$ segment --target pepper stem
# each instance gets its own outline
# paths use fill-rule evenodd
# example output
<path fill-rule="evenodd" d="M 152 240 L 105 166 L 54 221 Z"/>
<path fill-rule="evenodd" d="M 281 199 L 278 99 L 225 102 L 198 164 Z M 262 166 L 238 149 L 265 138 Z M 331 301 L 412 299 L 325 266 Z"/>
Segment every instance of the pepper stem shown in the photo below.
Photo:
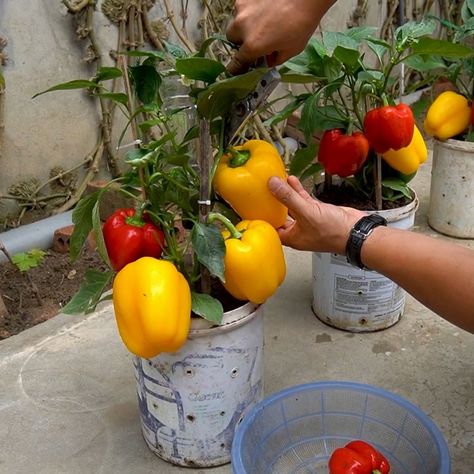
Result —
<path fill-rule="evenodd" d="M 239 150 L 239 151 L 234 148 L 231 147 L 230 150 L 231 157 L 228 162 L 228 166 L 232 168 L 234 168 L 242 166 L 250 159 L 251 154 L 249 150 Z"/>
<path fill-rule="evenodd" d="M 136 206 L 134 215 L 125 218 L 125 223 L 132 226 L 139 227 L 143 227 L 145 224 L 142 217 L 144 209 L 144 205 L 142 204 Z"/>
<path fill-rule="evenodd" d="M 377 468 L 376 470 L 374 470 L 373 469 L 372 474 L 382 474 L 381 471 L 380 472 Z"/>
<path fill-rule="evenodd" d="M 208 214 L 207 223 L 211 223 L 217 220 L 218 221 L 222 223 L 230 233 L 233 239 L 234 238 L 239 239 L 241 238 L 243 234 L 237 230 L 237 229 L 231 221 L 220 213 L 212 212 Z"/>

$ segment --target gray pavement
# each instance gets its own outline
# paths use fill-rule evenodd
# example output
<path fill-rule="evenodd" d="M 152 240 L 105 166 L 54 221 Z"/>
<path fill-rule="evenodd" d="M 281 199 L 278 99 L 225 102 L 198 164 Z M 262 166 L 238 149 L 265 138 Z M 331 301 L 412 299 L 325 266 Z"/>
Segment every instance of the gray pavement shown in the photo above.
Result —
<path fill-rule="evenodd" d="M 231 465 L 210 469 L 190 469 L 173 466 L 159 459 L 146 446 L 141 436 L 131 358 L 119 339 L 110 305 L 106 305 L 87 317 L 61 315 L 0 343 L 0 473 L 16 474 L 95 473 L 137 474 L 154 473 L 167 474 L 188 473 L 229 474 Z M 288 274 L 282 287 L 265 305 L 264 381 L 266 395 L 292 385 L 320 380 L 347 380 L 373 384 L 401 395 L 422 408 L 437 424 L 444 434 L 451 451 L 453 474 L 473 474 L 474 467 L 474 337 L 438 317 L 408 295 L 404 317 L 394 327 L 375 333 L 353 334 L 328 327 L 317 319 L 311 311 L 311 254 L 287 250 Z M 421 202 L 414 230 L 446 239 L 426 226 L 430 168 L 429 163 L 423 167 L 413 183 Z M 474 240 L 463 240 L 461 244 L 474 248 Z"/>

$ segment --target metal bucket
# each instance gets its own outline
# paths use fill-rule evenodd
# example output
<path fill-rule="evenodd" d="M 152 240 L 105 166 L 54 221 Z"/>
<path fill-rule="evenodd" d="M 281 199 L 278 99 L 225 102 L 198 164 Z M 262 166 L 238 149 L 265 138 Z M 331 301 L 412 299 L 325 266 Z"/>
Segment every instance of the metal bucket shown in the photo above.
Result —
<path fill-rule="evenodd" d="M 212 467 L 230 462 L 231 450 L 235 427 L 244 412 L 263 398 L 262 361 L 263 357 L 263 307 L 248 303 L 241 307 L 225 313 L 221 326 L 212 326 L 202 318 L 194 318 L 187 343 L 176 353 L 160 355 L 150 360 L 135 357 L 134 362 L 139 407 L 143 436 L 150 449 L 161 458 L 176 465 L 191 467 Z"/>
<path fill-rule="evenodd" d="M 345 256 L 341 256 L 336 254 L 312 252 L 313 295 L 312 308 L 316 316 L 321 320 L 331 326 L 353 332 L 370 332 L 387 328 L 398 322 L 404 311 L 406 293 L 400 286 L 378 272 L 359 269 L 347 263 Z M 414 198 L 408 205 L 394 209 L 369 212 L 382 215 L 387 221 L 389 226 L 407 230 L 413 228 L 415 213 L 420 203 L 413 190 Z"/>
<path fill-rule="evenodd" d="M 428 215 L 428 224 L 438 232 L 454 237 L 465 238 L 474 238 L 474 143 L 450 139 L 443 142 L 434 140 L 432 172 L 431 177 L 430 199 Z"/>

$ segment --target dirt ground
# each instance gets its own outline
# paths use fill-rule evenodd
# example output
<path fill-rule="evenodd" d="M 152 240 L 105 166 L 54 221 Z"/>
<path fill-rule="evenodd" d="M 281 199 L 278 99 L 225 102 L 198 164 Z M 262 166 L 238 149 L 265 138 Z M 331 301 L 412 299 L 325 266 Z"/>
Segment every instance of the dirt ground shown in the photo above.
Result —
<path fill-rule="evenodd" d="M 41 301 L 41 305 L 33 292 L 25 275 L 10 263 L 4 263 L 0 265 L 0 294 L 8 312 L 5 316 L 0 315 L 0 340 L 14 335 L 28 328 L 54 317 L 76 292 L 79 288 L 86 270 L 90 268 L 99 269 L 106 269 L 97 252 L 84 251 L 74 263 L 71 262 L 68 254 L 61 254 L 50 249 L 40 266 L 28 270 L 31 280 L 36 285 Z"/>

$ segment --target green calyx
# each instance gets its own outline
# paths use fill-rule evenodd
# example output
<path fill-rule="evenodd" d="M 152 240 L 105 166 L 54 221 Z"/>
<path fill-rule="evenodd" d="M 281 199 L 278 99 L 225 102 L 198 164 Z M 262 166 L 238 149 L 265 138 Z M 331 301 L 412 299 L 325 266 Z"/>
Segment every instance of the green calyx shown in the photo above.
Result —
<path fill-rule="evenodd" d="M 248 150 L 240 150 L 238 151 L 233 148 L 232 147 L 230 151 L 231 157 L 228 162 L 228 166 L 232 168 L 236 168 L 245 165 L 248 160 L 250 159 L 251 155 L 250 151 Z"/>

